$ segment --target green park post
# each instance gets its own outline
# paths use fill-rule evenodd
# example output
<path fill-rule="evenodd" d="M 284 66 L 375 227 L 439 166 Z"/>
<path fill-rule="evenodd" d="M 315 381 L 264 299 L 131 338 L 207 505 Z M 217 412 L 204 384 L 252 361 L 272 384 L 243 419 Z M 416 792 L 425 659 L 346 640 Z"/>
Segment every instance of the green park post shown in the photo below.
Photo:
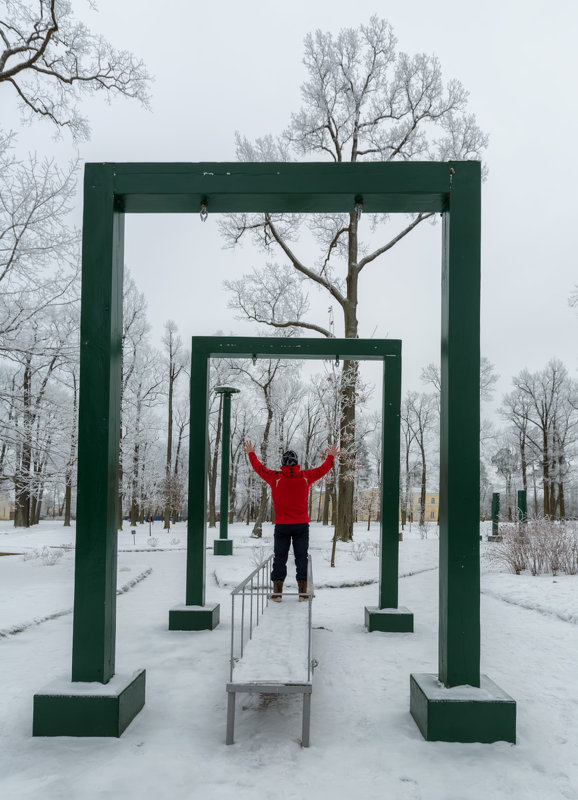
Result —
<path fill-rule="evenodd" d="M 233 542 L 228 537 L 229 497 L 229 473 L 231 398 L 233 394 L 237 393 L 241 390 L 224 386 L 215 388 L 215 392 L 223 395 L 222 422 L 221 480 L 220 487 L 220 512 L 219 539 L 214 540 L 214 555 L 232 555 L 233 549 Z"/>
<path fill-rule="evenodd" d="M 527 490 L 518 490 L 517 495 L 517 499 L 518 519 L 519 523 L 523 524 L 527 522 Z"/>
<path fill-rule="evenodd" d="M 85 169 L 80 348 L 80 386 L 77 507 L 71 685 L 67 691 L 49 686 L 34 696 L 33 734 L 43 736 L 119 736 L 145 703 L 145 671 L 141 669 L 126 677 L 115 675 L 118 474 L 120 418 L 120 384 L 121 380 L 124 214 L 121 207 L 114 203 L 114 166 L 87 164 Z"/>
<path fill-rule="evenodd" d="M 492 525 L 492 532 L 490 538 L 489 536 L 490 541 L 497 541 L 499 538 L 499 527 L 500 505 L 500 493 L 492 493 L 492 507 L 491 511 Z"/>
<path fill-rule="evenodd" d="M 379 602 L 378 607 L 365 606 L 365 625 L 368 631 L 397 632 L 413 632 L 414 620 L 413 613 L 406 607 L 398 605 L 399 532 L 400 417 L 401 395 L 401 350 L 398 358 L 384 357 L 382 407 L 382 450 L 381 454 L 382 474 L 380 505 L 381 536 L 380 559 Z"/>
<path fill-rule="evenodd" d="M 480 676 L 480 577 L 479 510 L 480 382 L 481 193 L 481 162 L 460 162 L 450 166 L 449 185 L 442 226 L 440 454 L 440 503 L 439 526 L 440 544 L 439 577 L 438 674 L 411 674 L 410 679 L 410 711 L 425 738 L 430 740 L 470 742 L 515 741 L 516 703 L 486 676 Z M 471 687 L 469 696 L 458 697 L 447 691 L 459 686 Z"/>
<path fill-rule="evenodd" d="M 209 363 L 205 353 L 196 347 L 194 338 L 191 349 L 189 462 L 187 541 L 185 603 L 169 609 L 169 630 L 212 630 L 217 627 L 220 621 L 220 604 L 205 604 L 206 525 L 207 489 L 208 431 Z"/>

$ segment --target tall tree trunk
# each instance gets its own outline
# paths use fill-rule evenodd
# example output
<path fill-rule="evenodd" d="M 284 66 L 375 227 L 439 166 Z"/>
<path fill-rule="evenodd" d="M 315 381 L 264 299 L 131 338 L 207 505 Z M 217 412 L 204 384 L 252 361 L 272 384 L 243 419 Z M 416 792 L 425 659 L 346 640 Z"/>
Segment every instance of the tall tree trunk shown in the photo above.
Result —
<path fill-rule="evenodd" d="M 124 501 L 122 489 L 122 485 L 124 477 L 123 472 L 122 455 L 119 460 L 118 477 L 119 492 L 118 493 L 117 522 L 117 527 L 120 532 L 123 526 L 123 505 Z M 122 435 L 121 433 L 120 442 L 120 448 L 119 453 L 122 449 Z"/>
<path fill-rule="evenodd" d="M 208 524 L 210 528 L 216 528 L 216 492 L 217 478 L 219 449 L 221 437 L 223 394 L 219 393 L 219 402 L 217 426 L 216 434 L 213 453 L 210 461 L 209 468 Z"/>
<path fill-rule="evenodd" d="M 32 424 L 31 401 L 31 356 L 27 356 L 23 376 L 23 437 L 20 461 L 16 469 L 14 481 L 15 485 L 15 506 L 14 527 L 30 527 L 30 505 L 31 501 L 30 484 L 32 458 L 31 449 Z"/>
<path fill-rule="evenodd" d="M 543 473 L 543 488 L 544 496 L 543 500 L 544 508 L 544 516 L 549 517 L 551 514 L 551 495 L 550 476 L 549 471 L 550 463 L 548 443 L 548 433 L 546 428 L 544 426 L 543 433 L 542 471 Z"/>
<path fill-rule="evenodd" d="M 164 514 L 164 523 L 163 527 L 166 531 L 170 529 L 171 500 L 172 486 L 172 440 L 173 418 L 173 400 L 174 384 L 172 363 L 171 361 L 169 376 L 168 409 L 167 446 L 165 473 L 166 481 L 166 490 Z"/>
<path fill-rule="evenodd" d="M 356 455 L 356 432 L 355 428 L 358 366 L 358 362 L 354 361 L 344 360 L 342 372 L 340 430 L 340 448 L 336 529 L 337 538 L 342 541 L 349 541 L 353 539 L 353 516 L 354 482 Z M 343 305 L 345 338 L 358 338 L 358 322 L 356 314 L 358 303 L 358 215 L 354 212 L 349 215 L 348 250 L 348 265 L 346 301 Z"/>
<path fill-rule="evenodd" d="M 322 523 L 325 527 L 329 525 L 329 512 L 331 500 L 334 493 L 335 480 L 332 472 L 329 472 L 325 482 L 325 491 L 323 501 L 323 506 Z"/>
<path fill-rule="evenodd" d="M 337 510 L 336 529 L 338 541 L 351 541 L 353 537 L 353 516 L 354 482 L 356 455 L 355 448 L 356 387 L 357 379 L 357 362 L 346 360 L 343 365 L 341 394 L 340 439 L 340 449 L 338 483 L 337 490 Z"/>
<path fill-rule="evenodd" d="M 565 502 L 564 489 L 563 482 L 559 482 L 558 487 L 559 512 L 559 519 L 564 522 L 566 521 Z"/>
<path fill-rule="evenodd" d="M 73 474 L 76 461 L 77 431 L 78 407 L 78 391 L 77 380 L 75 372 L 72 372 L 73 392 L 73 416 L 71 442 L 68 462 L 65 473 L 64 524 L 65 527 L 70 527 L 71 523 L 71 512 L 72 490 Z"/>
<path fill-rule="evenodd" d="M 240 448 L 236 457 L 231 453 L 231 467 L 229 485 L 229 523 L 234 523 L 236 517 L 237 489 L 239 470 L 239 464 L 242 450 L 241 452 Z"/>
<path fill-rule="evenodd" d="M 520 432 L 519 441 L 520 447 L 521 470 L 523 486 L 523 490 L 527 492 L 527 472 L 526 449 L 525 434 L 522 432 Z"/>
<path fill-rule="evenodd" d="M 420 446 L 422 461 L 421 489 L 420 494 L 420 521 L 419 523 L 421 528 L 425 527 L 425 517 L 426 495 L 426 485 L 427 481 L 425 447 L 424 449 L 423 442 Z"/>
<path fill-rule="evenodd" d="M 265 519 L 267 510 L 268 490 L 268 486 L 263 482 L 261 488 L 260 502 L 256 520 L 251 535 L 253 537 L 258 538 L 262 538 L 262 524 Z M 261 460 L 264 465 L 266 461 L 269 437 L 270 430 L 273 418 L 273 409 L 270 403 L 270 397 L 266 392 L 265 394 L 267 405 L 267 420 L 264 432 L 261 450 Z"/>
<path fill-rule="evenodd" d="M 35 510 L 34 514 L 32 518 L 35 525 L 39 524 L 43 501 L 44 489 L 44 484 L 40 488 L 36 501 Z"/>

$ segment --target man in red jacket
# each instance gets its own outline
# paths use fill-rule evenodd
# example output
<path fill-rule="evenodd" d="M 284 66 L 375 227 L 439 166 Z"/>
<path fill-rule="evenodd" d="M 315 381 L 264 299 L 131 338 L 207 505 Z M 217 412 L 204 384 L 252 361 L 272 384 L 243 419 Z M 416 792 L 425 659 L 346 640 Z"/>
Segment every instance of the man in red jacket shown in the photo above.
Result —
<path fill-rule="evenodd" d="M 336 445 L 332 445 L 326 452 L 326 459 L 322 465 L 314 469 L 301 470 L 296 452 L 291 449 L 283 453 L 281 471 L 272 470 L 263 466 L 256 455 L 254 445 L 248 440 L 243 444 L 253 469 L 271 488 L 275 514 L 274 557 L 271 578 L 273 582 L 273 592 L 272 599 L 276 602 L 281 602 L 283 585 L 287 572 L 287 561 L 290 545 L 292 541 L 296 567 L 296 573 L 300 602 L 307 599 L 307 559 L 309 539 L 309 523 L 308 506 L 310 486 L 325 475 L 330 470 L 339 451 Z"/>

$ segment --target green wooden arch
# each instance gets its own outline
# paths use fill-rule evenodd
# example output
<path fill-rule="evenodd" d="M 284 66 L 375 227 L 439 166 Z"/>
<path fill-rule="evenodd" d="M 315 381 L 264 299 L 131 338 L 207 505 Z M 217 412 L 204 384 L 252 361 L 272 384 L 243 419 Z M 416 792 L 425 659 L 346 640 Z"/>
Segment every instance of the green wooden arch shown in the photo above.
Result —
<path fill-rule="evenodd" d="M 380 360 L 384 366 L 382 405 L 383 434 L 382 439 L 381 547 L 378 607 L 366 607 L 366 624 L 369 630 L 413 631 L 413 615 L 406 609 L 398 609 L 398 533 L 401 380 L 401 342 L 381 340 L 265 337 L 193 337 L 191 345 L 190 408 L 189 498 L 186 597 L 185 604 L 172 609 L 169 614 L 169 628 L 184 630 L 213 629 L 219 622 L 220 611 L 217 604 L 206 606 L 205 599 L 206 504 L 207 480 L 208 380 L 210 358 L 252 358 L 311 359 L 336 358 L 358 360 Z"/>
<path fill-rule="evenodd" d="M 47 734 L 118 735 L 144 703 L 144 671 L 125 679 L 115 676 L 117 467 L 120 414 L 120 378 L 124 220 L 125 213 L 198 213 L 204 205 L 210 213 L 270 211 L 302 213 L 353 212 L 359 202 L 367 214 L 431 211 L 443 214 L 442 247 L 439 649 L 437 678 L 444 685 L 480 687 L 479 434 L 481 164 L 473 162 L 428 162 L 343 164 L 299 163 L 106 163 L 85 165 L 82 261 L 81 341 L 77 529 L 71 687 L 78 689 L 65 698 L 46 692 L 35 696 L 34 732 Z M 411 711 L 426 738 L 466 737 L 433 722 L 438 702 L 427 681 L 412 675 Z M 478 703 L 486 723 L 459 723 L 475 741 L 489 741 L 495 733 L 496 704 Z M 114 688 L 99 701 L 82 690 L 84 681 Z M 468 703 L 462 702 L 457 717 L 475 718 Z M 112 703 L 116 710 L 105 725 L 103 715 Z M 497 735 L 512 740 L 511 724 L 504 736 L 503 724 Z M 447 709 L 440 716 L 449 720 Z"/>

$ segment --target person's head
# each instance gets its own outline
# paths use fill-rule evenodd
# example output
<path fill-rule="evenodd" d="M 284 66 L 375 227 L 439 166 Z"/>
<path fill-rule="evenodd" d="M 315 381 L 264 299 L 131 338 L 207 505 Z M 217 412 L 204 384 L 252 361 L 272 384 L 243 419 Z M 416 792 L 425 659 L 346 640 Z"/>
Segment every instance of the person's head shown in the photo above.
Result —
<path fill-rule="evenodd" d="M 282 466 L 295 466 L 299 463 L 297 453 L 292 450 L 288 450 L 283 453 L 281 461 Z"/>

